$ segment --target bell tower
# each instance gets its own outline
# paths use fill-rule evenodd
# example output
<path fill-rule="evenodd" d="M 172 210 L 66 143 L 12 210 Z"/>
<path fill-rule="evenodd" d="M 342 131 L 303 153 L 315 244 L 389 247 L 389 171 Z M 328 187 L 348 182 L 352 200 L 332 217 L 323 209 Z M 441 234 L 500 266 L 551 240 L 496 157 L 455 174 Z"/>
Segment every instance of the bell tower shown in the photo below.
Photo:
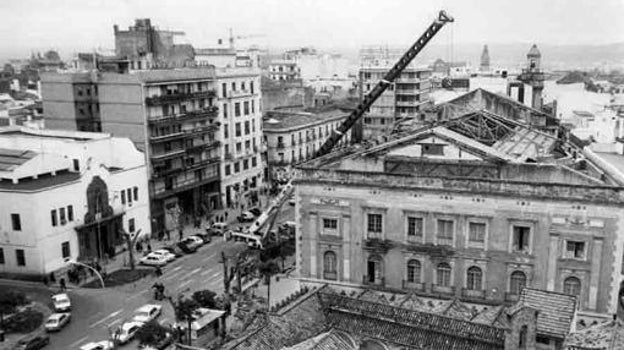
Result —
<path fill-rule="evenodd" d="M 532 99 L 531 106 L 536 109 L 541 110 L 542 106 L 542 93 L 544 86 L 544 74 L 541 69 L 541 54 L 536 45 L 534 44 L 529 51 L 527 55 L 527 66 L 518 77 L 519 80 L 526 84 L 530 85 L 532 88 Z"/>
<path fill-rule="evenodd" d="M 490 69 L 490 59 L 488 47 L 489 46 L 485 45 L 484 46 L 481 57 L 480 64 L 480 71 L 483 72 L 488 72 Z"/>

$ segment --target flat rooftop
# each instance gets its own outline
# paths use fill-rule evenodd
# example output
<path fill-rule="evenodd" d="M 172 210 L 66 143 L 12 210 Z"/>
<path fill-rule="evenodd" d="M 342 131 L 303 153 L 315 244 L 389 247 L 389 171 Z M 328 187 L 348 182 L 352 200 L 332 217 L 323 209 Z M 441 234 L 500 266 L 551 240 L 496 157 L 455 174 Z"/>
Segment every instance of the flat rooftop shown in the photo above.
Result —
<path fill-rule="evenodd" d="M 308 126 L 318 124 L 332 120 L 339 120 L 346 116 L 350 113 L 337 108 L 335 109 L 319 112 L 287 111 L 268 111 L 263 119 L 263 127 L 265 131 L 277 131 Z"/>

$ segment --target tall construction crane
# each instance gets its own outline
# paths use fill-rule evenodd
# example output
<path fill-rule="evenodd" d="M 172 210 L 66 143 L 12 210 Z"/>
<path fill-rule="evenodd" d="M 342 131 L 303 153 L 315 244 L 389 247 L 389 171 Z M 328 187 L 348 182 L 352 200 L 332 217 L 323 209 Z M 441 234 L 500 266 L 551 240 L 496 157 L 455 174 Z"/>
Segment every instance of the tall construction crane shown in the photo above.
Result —
<path fill-rule="evenodd" d="M 362 102 L 357 107 L 323 144 L 316 153 L 314 157 L 318 157 L 328 154 L 343 136 L 346 132 L 350 130 L 366 111 L 383 93 L 420 52 L 427 44 L 439 31 L 446 24 L 454 21 L 453 17 L 449 16 L 445 11 L 440 11 L 436 19 L 410 48 L 405 53 L 393 67 L 389 70 L 381 81 L 364 97 Z M 281 206 L 285 203 L 287 198 L 291 196 L 294 188 L 290 182 L 286 187 L 271 204 L 267 209 L 250 227 L 250 233 L 256 234 L 267 221 L 270 215 L 277 215 Z M 275 220 L 270 220 L 270 226 L 263 235 L 264 237 L 268 236 L 270 230 L 273 225 Z"/>

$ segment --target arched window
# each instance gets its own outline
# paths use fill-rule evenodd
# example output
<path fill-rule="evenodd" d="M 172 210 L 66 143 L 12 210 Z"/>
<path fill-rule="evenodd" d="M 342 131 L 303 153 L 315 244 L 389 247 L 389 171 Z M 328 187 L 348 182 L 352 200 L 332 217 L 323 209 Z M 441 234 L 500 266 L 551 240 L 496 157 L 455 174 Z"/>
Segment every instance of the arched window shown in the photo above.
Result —
<path fill-rule="evenodd" d="M 580 294 L 581 288 L 581 282 L 578 278 L 574 277 L 569 277 L 564 280 L 563 291 L 566 294 L 577 296 L 581 295 Z"/>
<path fill-rule="evenodd" d="M 482 271 L 479 267 L 473 266 L 467 269 L 467 283 L 466 288 L 469 290 L 482 290 Z"/>
<path fill-rule="evenodd" d="M 436 271 L 437 285 L 446 287 L 450 286 L 451 282 L 451 266 L 447 263 L 441 263 L 437 265 Z"/>
<path fill-rule="evenodd" d="M 421 263 L 417 260 L 409 260 L 407 264 L 407 282 L 414 283 L 420 283 L 421 279 Z"/>
<path fill-rule="evenodd" d="M 511 274 L 510 279 L 510 293 L 514 295 L 520 295 L 520 292 L 526 287 L 526 283 L 527 279 L 525 274 L 521 271 L 515 271 Z"/>
<path fill-rule="evenodd" d="M 336 273 L 336 254 L 332 251 L 326 251 L 324 255 L 324 272 L 327 273 Z"/>

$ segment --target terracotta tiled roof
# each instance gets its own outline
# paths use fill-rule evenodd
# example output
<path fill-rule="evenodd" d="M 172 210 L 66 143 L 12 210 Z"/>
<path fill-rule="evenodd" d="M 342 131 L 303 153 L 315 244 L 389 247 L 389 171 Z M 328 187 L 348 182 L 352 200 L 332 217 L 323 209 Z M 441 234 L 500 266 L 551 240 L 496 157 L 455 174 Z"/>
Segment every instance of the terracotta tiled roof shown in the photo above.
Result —
<path fill-rule="evenodd" d="M 624 349 L 624 325 L 621 321 L 617 320 L 595 325 L 571 334 L 566 339 L 564 348 L 594 350 L 615 350 Z"/>
<path fill-rule="evenodd" d="M 509 328 L 509 323 L 505 316 L 505 306 L 501 305 L 497 306 L 491 307 L 479 313 L 472 318 L 471 322 L 482 324 L 490 325 L 503 328 Z"/>
<path fill-rule="evenodd" d="M 538 334 L 542 334 L 559 338 L 563 338 L 569 333 L 574 316 L 576 307 L 576 298 L 571 295 L 547 291 L 525 288 L 521 293 L 518 303 L 509 309 L 508 312 L 513 312 L 514 307 L 528 306 L 538 310 L 537 329 Z"/>
<path fill-rule="evenodd" d="M 426 346 L 441 350 L 450 349 L 472 349 L 477 350 L 502 349 L 504 342 L 504 329 L 460 320 L 429 313 L 414 311 L 359 299 L 355 299 L 333 294 L 319 293 L 326 311 L 326 318 L 330 327 L 345 331 L 360 336 L 364 335 L 390 342 L 416 348 Z"/>
<path fill-rule="evenodd" d="M 324 333 L 293 346 L 283 350 L 357 350 L 358 348 L 354 340 L 348 335 L 346 333 L 334 330 L 330 330 L 329 332 Z"/>

